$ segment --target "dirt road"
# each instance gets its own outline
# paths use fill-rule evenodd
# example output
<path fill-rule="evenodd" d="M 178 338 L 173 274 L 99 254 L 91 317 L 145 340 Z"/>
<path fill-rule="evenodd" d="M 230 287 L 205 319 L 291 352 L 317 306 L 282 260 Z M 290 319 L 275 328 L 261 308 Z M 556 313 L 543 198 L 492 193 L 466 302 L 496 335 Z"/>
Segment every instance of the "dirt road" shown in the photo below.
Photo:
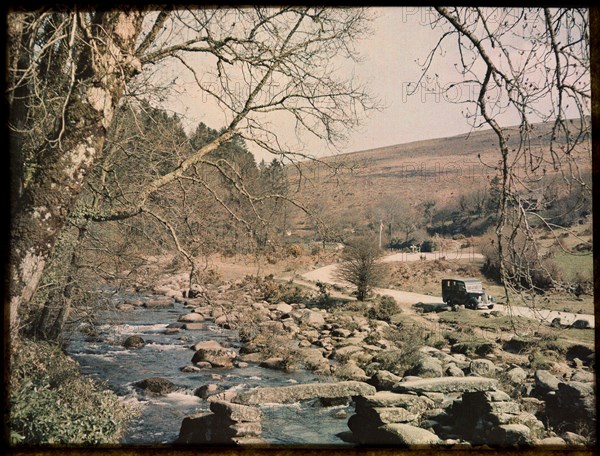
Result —
<path fill-rule="evenodd" d="M 493 310 L 498 310 L 510 315 L 519 316 L 538 320 L 549 324 L 555 317 L 560 317 L 562 325 L 570 325 L 577 320 L 586 320 L 591 328 L 595 328 L 595 319 L 594 315 L 580 314 L 542 309 L 533 309 L 528 307 L 516 306 L 505 306 L 501 304 L 496 304 Z M 441 297 L 410 292 L 383 288 L 375 288 L 374 292 L 381 295 L 388 295 L 394 297 L 399 304 L 408 311 L 412 311 L 412 305 L 420 302 L 428 304 L 440 304 L 444 302 Z M 349 285 L 334 276 L 337 269 L 337 264 L 333 264 L 310 271 L 301 275 L 303 279 L 313 282 L 321 281 L 325 283 L 345 286 Z M 438 259 L 441 257 L 435 252 L 430 254 L 410 254 L 402 253 L 386 256 L 382 261 L 386 262 L 403 261 L 417 261 L 421 260 L 420 255 L 425 255 L 424 261 Z M 482 257 L 480 253 L 469 252 L 469 258 L 477 259 Z M 490 310 L 483 310 L 480 312 L 485 312 Z"/>

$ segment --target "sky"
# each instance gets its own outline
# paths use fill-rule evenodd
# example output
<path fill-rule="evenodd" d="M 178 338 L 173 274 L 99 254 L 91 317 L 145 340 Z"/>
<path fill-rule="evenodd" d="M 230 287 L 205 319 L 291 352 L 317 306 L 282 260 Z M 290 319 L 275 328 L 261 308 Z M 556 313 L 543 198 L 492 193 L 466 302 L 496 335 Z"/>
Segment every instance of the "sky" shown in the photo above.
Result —
<path fill-rule="evenodd" d="M 375 18 L 370 36 L 356 44 L 362 59 L 351 67 L 341 61 L 342 67 L 353 73 L 359 82 L 365 83 L 370 93 L 381 100 L 385 108 L 379 112 L 372 112 L 364 119 L 360 129 L 349 134 L 347 142 L 335 149 L 309 136 L 298 138 L 291 124 L 282 124 L 281 137 L 291 144 L 304 144 L 307 151 L 314 156 L 321 156 L 369 149 L 427 139 L 457 135 L 472 131 L 462 112 L 466 105 L 452 102 L 439 93 L 429 93 L 421 88 L 409 95 L 408 84 L 417 82 L 422 71 L 420 65 L 437 42 L 441 34 L 440 28 L 431 28 L 429 14 L 433 14 L 429 9 L 412 7 L 372 8 Z M 186 114 L 194 126 L 201 120 L 214 129 L 224 125 L 226 119 L 216 106 L 212 106 L 193 90 L 194 82 L 189 79 L 182 94 L 171 102 L 171 109 Z M 447 40 L 430 73 L 438 73 L 446 80 L 453 80 L 457 75 L 453 65 L 460 59 L 455 41 Z M 273 157 L 256 147 L 249 147 L 258 160 L 269 160 Z M 518 118 L 503 117 L 505 126 L 517 124 Z M 455 93 L 455 101 L 465 99 L 467 94 Z"/>

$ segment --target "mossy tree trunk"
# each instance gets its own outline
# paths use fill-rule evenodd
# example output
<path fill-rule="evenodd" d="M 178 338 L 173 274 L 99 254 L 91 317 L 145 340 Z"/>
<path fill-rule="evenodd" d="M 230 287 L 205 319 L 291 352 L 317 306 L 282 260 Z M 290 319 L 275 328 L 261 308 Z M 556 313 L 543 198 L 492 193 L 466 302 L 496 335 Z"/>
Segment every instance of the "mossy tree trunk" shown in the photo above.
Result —
<path fill-rule="evenodd" d="M 71 21 L 73 33 L 72 45 L 76 46 L 79 41 L 80 51 L 71 55 L 71 83 L 65 99 L 63 120 L 57 121 L 55 129 L 51 136 L 42 142 L 42 147 L 37 153 L 39 166 L 23 190 L 12 215 L 8 286 L 9 316 L 11 340 L 16 340 L 19 329 L 19 311 L 23 304 L 30 301 L 37 287 L 56 240 L 73 208 L 88 173 L 101 154 L 107 130 L 111 122 L 116 107 L 123 93 L 125 82 L 140 68 L 139 61 L 133 57 L 136 38 L 140 32 L 142 16 L 140 12 L 119 10 L 84 16 L 73 13 L 66 16 Z"/>

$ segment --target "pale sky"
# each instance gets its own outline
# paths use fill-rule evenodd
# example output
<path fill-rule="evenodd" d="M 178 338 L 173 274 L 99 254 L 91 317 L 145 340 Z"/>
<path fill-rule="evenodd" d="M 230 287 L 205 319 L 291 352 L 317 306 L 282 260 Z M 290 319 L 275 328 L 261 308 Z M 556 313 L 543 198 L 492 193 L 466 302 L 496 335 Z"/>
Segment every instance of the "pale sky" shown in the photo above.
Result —
<path fill-rule="evenodd" d="M 360 130 L 349 135 L 348 142 L 340 148 L 340 152 L 350 152 L 427 139 L 457 135 L 469 132 L 471 127 L 461 112 L 467 106 L 448 101 L 443 95 L 418 90 L 412 96 L 407 94 L 407 84 L 417 82 L 421 73 L 421 66 L 416 62 L 423 62 L 440 37 L 441 29 L 432 29 L 428 17 L 428 9 L 411 7 L 372 8 L 377 17 L 372 25 L 373 31 L 370 37 L 358 43 L 357 47 L 362 57 L 362 61 L 349 68 L 360 82 L 366 83 L 370 93 L 379 98 L 386 107 L 382 112 L 371 112 L 369 117 L 365 119 Z M 225 118 L 217 106 L 213 107 L 193 91 L 194 81 L 188 80 L 183 93 L 170 103 L 171 109 L 186 114 L 194 126 L 201 120 L 214 129 L 225 125 Z M 438 64 L 430 69 L 431 74 L 439 73 L 443 80 L 456 80 L 457 73 L 453 66 L 459 57 L 455 41 L 448 39 L 443 49 L 444 54 L 437 59 Z M 325 144 L 308 136 L 297 138 L 292 126 L 284 126 L 280 130 L 281 136 L 291 144 L 303 143 L 311 155 L 324 156 L 337 152 Z M 272 156 L 258 148 L 250 147 L 257 159 L 270 160 Z M 504 126 L 518 124 L 518 118 L 505 115 L 503 119 Z M 460 93 L 456 96 L 461 100 L 468 96 Z"/>

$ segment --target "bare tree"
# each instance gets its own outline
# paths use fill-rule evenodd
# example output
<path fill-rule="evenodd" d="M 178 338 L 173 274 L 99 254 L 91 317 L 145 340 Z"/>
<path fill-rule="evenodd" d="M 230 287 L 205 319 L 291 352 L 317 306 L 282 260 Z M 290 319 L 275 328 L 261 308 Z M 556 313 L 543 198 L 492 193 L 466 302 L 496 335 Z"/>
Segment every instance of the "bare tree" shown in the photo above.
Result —
<path fill-rule="evenodd" d="M 292 160 L 306 156 L 301 150 L 292 149 L 280 139 L 270 121 L 277 116 L 287 116 L 295 122 L 299 134 L 305 132 L 334 143 L 344 139 L 344 131 L 357 125 L 364 112 L 377 107 L 364 88 L 351 79 L 342 77 L 333 65 L 334 58 L 356 58 L 353 42 L 368 33 L 369 16 L 364 9 L 291 8 L 191 9 L 81 11 L 76 9 L 27 11 L 11 11 L 8 16 L 8 85 L 13 163 L 12 240 L 9 273 L 10 328 L 13 339 L 17 335 L 19 310 L 32 299 L 57 238 L 73 210 L 87 175 L 100 160 L 105 140 L 122 98 L 151 99 L 165 95 L 172 81 L 166 81 L 165 68 L 187 73 L 201 93 L 221 108 L 226 119 L 217 136 L 195 150 L 166 159 L 163 169 L 129 195 L 105 199 L 94 206 L 81 205 L 75 218 L 96 221 L 122 220 L 142 214 L 161 222 L 147 205 L 158 194 L 185 181 L 194 181 L 197 168 L 202 163 L 219 171 L 254 209 L 265 199 L 285 199 L 285 194 L 253 195 L 226 160 L 209 161 L 206 156 L 237 137 L 253 143 L 281 158 Z M 242 219 L 233 207 L 225 205 L 234 217 Z"/>
<path fill-rule="evenodd" d="M 435 81 L 450 100 L 466 104 L 465 116 L 473 128 L 490 127 L 498 138 L 499 162 L 482 164 L 500 176 L 499 206 L 496 232 L 501 279 L 504 285 L 507 302 L 526 291 L 537 291 L 532 279 L 532 272 L 544 268 L 532 228 L 536 223 L 557 236 L 557 230 L 567 228 L 556 224 L 528 204 L 526 195 L 532 192 L 543 193 L 546 182 L 543 177 L 546 173 L 557 172 L 569 188 L 592 192 L 582 175 L 581 162 L 591 162 L 590 115 L 589 28 L 587 9 L 515 8 L 453 8 L 435 7 L 436 16 L 432 23 L 440 32 L 440 39 L 425 61 L 422 83 L 432 77 L 435 58 L 448 43 L 459 51 L 457 61 L 452 63 L 458 71 L 458 79 Z M 516 117 L 520 120 L 519 128 L 511 129 L 505 125 Z M 524 233 L 523 241 L 516 244 L 517 233 Z M 533 294 L 527 293 L 528 302 L 534 303 Z"/>
<path fill-rule="evenodd" d="M 368 297 L 373 287 L 380 285 L 386 276 L 386 264 L 378 263 L 378 259 L 382 257 L 382 252 L 375 240 L 365 237 L 353 240 L 346 246 L 341 256 L 342 262 L 339 266 L 336 272 L 336 277 L 357 286 L 357 299 L 364 302 Z"/>

